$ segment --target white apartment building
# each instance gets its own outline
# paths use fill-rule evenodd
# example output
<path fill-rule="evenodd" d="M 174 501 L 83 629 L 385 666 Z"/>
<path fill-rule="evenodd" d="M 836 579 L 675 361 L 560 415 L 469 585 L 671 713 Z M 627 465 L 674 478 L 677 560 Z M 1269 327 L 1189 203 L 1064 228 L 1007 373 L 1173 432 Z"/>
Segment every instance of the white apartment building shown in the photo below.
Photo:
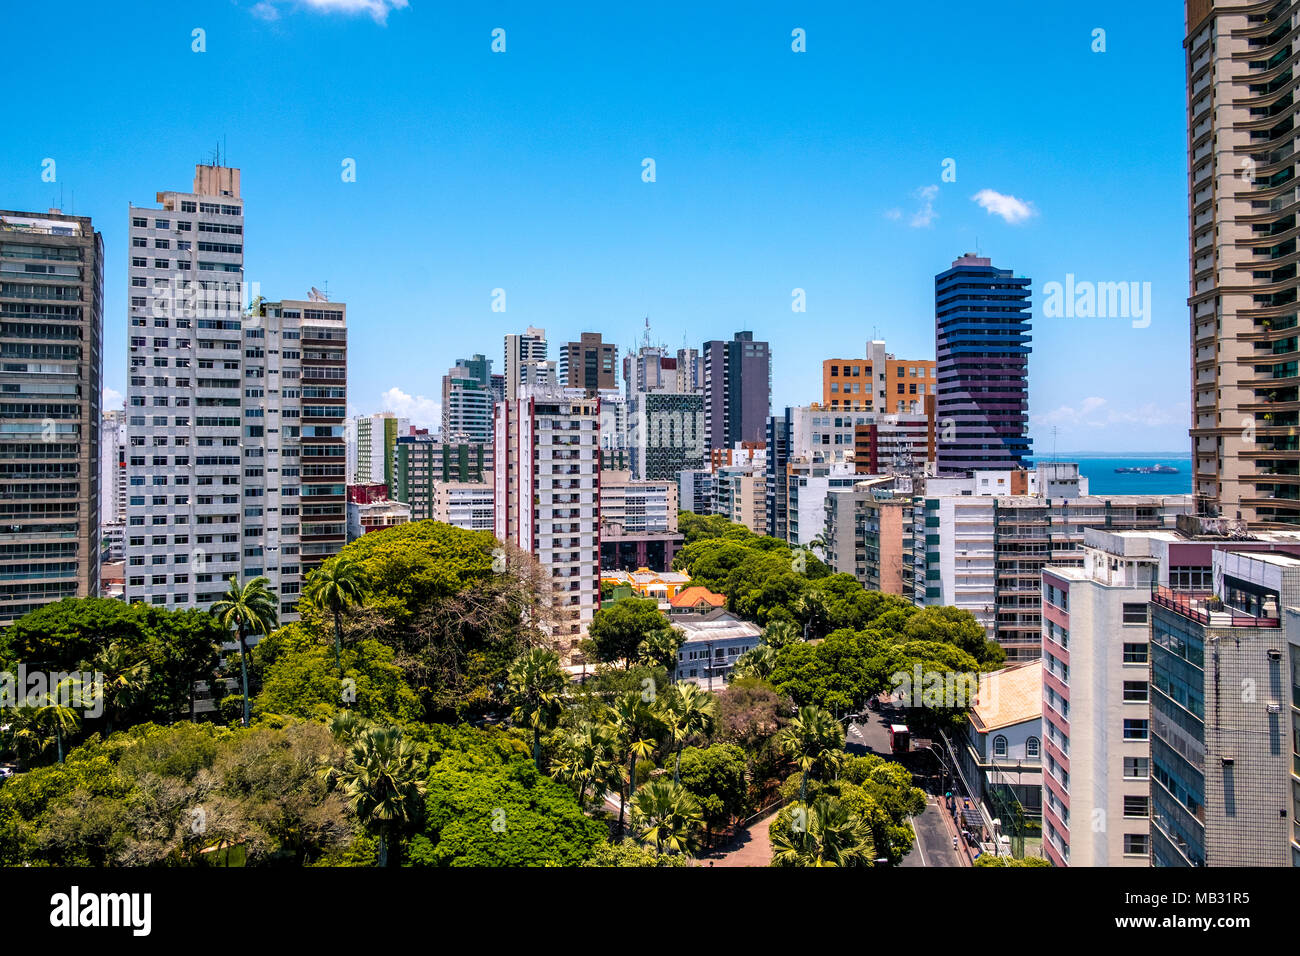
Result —
<path fill-rule="evenodd" d="M 438 481 L 432 482 L 432 519 L 466 530 L 494 532 L 494 506 L 495 486 L 492 472 L 486 472 L 483 482 Z"/>
<path fill-rule="evenodd" d="M 600 520 L 603 527 L 617 529 L 617 533 L 632 535 L 675 532 L 678 526 L 678 490 L 676 481 L 664 480 L 633 480 L 630 471 L 604 471 L 600 486 Z"/>
<path fill-rule="evenodd" d="M 1069 477 L 1074 463 L 1050 463 L 1029 471 L 978 471 L 965 478 L 929 478 L 916 498 L 913 560 L 914 602 L 919 605 L 949 605 L 970 611 L 1007 653 L 1008 664 L 1037 659 L 1041 652 L 1040 575 L 1044 564 L 1079 564 L 1086 527 L 1144 530 L 1174 529 L 1177 516 L 1191 510 L 1190 495 L 1093 496 L 1084 494 L 1049 496 L 1034 491 L 1040 488 L 1086 487 L 1086 480 Z"/>
<path fill-rule="evenodd" d="M 786 492 L 787 496 L 787 529 L 788 543 L 806 548 L 826 532 L 826 501 L 828 493 L 845 490 L 851 491 L 863 477 L 855 473 L 853 465 L 845 460 L 827 464 L 814 464 L 804 460 L 790 462 L 787 466 Z"/>
<path fill-rule="evenodd" d="M 504 337 L 504 355 L 503 364 L 505 399 L 513 402 L 520 397 L 520 389 L 526 386 L 543 387 L 556 385 L 557 380 L 555 362 L 547 362 L 548 344 L 545 335 L 545 330 L 529 326 L 522 334 L 509 334 Z"/>
<path fill-rule="evenodd" d="M 391 456 L 396 437 L 410 435 L 411 427 L 409 418 L 402 418 L 390 412 L 350 417 L 346 423 L 347 437 L 347 484 L 386 484 L 392 467 Z"/>
<path fill-rule="evenodd" d="M 552 574 L 552 604 L 557 618 L 552 633 L 562 655 L 571 658 L 574 643 L 583 638 L 600 601 L 599 578 L 600 543 L 599 522 L 600 465 L 599 456 L 600 398 L 585 396 L 580 389 L 525 389 L 522 397 L 495 406 L 494 534 L 501 542 L 512 542 L 535 557 Z"/>
<path fill-rule="evenodd" d="M 340 548 L 346 535 L 344 421 L 346 394 L 346 306 L 322 301 L 267 303 L 259 296 L 246 314 L 243 268 L 243 209 L 238 168 L 198 165 L 192 192 L 158 192 L 158 208 L 130 207 L 126 599 L 171 607 L 204 607 L 219 599 L 232 575 L 243 581 L 264 574 L 280 597 L 281 618 L 291 620 L 304 574 Z"/>

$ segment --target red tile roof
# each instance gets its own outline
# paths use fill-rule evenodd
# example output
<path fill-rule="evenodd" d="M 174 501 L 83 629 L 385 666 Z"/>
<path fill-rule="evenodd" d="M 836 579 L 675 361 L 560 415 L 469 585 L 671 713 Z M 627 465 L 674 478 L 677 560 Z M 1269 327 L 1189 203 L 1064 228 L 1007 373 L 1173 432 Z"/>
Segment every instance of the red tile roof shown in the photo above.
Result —
<path fill-rule="evenodd" d="M 724 607 L 726 603 L 725 595 L 717 594 L 701 586 L 691 586 L 678 591 L 670 600 L 670 604 L 676 608 L 694 607 L 704 603 L 714 607 Z"/>

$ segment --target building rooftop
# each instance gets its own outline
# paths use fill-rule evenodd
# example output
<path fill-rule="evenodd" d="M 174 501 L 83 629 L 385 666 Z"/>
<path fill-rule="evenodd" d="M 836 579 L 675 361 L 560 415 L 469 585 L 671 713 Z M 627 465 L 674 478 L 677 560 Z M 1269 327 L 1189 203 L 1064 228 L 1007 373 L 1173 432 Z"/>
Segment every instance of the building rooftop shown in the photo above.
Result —
<path fill-rule="evenodd" d="M 971 723 L 977 731 L 985 733 L 1001 728 L 1042 718 L 1042 661 L 1038 660 L 1010 667 L 981 676 L 977 699 L 970 712 Z"/>
<path fill-rule="evenodd" d="M 727 599 L 725 595 L 712 592 L 703 586 L 691 586 L 678 591 L 670 600 L 670 604 L 675 608 L 682 608 L 695 606 L 702 602 L 716 608 L 725 606 Z"/>
<path fill-rule="evenodd" d="M 722 609 L 716 609 L 706 615 L 677 616 L 672 619 L 672 626 L 682 631 L 685 636 L 685 643 L 704 643 L 712 641 L 747 639 L 759 639 L 763 631 L 756 624 L 741 619 Z"/>

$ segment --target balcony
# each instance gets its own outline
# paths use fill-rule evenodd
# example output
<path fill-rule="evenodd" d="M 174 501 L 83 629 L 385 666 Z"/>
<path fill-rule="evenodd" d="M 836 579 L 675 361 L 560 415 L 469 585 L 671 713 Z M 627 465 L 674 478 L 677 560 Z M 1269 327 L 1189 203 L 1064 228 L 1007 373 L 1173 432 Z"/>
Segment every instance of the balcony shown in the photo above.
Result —
<path fill-rule="evenodd" d="M 1275 628 L 1280 627 L 1280 619 L 1276 616 L 1256 616 L 1229 606 L 1211 592 L 1174 590 L 1164 586 L 1157 586 L 1151 592 L 1151 602 L 1206 626 L 1213 627 L 1242 627 Z"/>

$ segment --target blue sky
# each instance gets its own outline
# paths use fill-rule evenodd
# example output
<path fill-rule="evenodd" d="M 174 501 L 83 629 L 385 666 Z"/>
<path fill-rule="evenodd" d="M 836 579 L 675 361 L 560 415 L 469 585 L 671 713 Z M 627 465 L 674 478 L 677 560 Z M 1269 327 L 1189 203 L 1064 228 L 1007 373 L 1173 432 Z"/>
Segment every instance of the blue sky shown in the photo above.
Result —
<path fill-rule="evenodd" d="M 314 284 L 350 306 L 350 403 L 358 413 L 388 409 L 432 419 L 442 373 L 458 357 L 483 351 L 500 367 L 503 334 L 536 324 L 557 344 L 593 329 L 627 348 L 649 315 L 655 337 L 674 348 L 750 329 L 774 347 L 773 407 L 817 400 L 822 358 L 858 356 L 877 334 L 901 357 L 933 357 L 933 276 L 969 249 L 1034 280 L 1031 426 L 1038 453 L 1060 450 L 1182 450 L 1188 446 L 1186 175 L 1181 1 L 932 3 L 923 10 L 882 3 L 724 4 L 484 3 L 462 12 L 428 0 L 145 0 L 49 0 L 6 8 L 5 86 L 27 91 L 0 144 L 0 208 L 67 210 L 94 217 L 108 248 L 105 386 L 125 393 L 128 203 L 152 204 L 155 191 L 190 188 L 194 166 L 224 140 L 228 162 L 241 168 L 246 209 L 246 274 L 269 298 L 301 298 Z M 1151 324 L 1139 329 L 1127 318 L 1044 318 L 1042 287 L 1069 274 L 1081 281 L 1151 283 Z M 41 182 L 43 159 L 55 158 L 58 183 Z M 807 312 L 791 312 L 792 289 L 805 289 Z M 493 29 L 505 29 L 506 53 L 491 52 Z M 791 51 L 793 29 L 806 30 L 806 53 Z M 491 311 L 494 288 L 506 289 L 506 312 Z M 341 180 L 343 160 L 356 160 L 356 182 Z M 643 158 L 654 158 L 656 182 L 642 181 Z M 943 160 L 955 159 L 956 182 L 942 181 Z M 206 52 L 193 52 L 193 29 L 205 30 Z M 1105 30 L 1105 52 L 1093 52 L 1095 29 Z"/>

